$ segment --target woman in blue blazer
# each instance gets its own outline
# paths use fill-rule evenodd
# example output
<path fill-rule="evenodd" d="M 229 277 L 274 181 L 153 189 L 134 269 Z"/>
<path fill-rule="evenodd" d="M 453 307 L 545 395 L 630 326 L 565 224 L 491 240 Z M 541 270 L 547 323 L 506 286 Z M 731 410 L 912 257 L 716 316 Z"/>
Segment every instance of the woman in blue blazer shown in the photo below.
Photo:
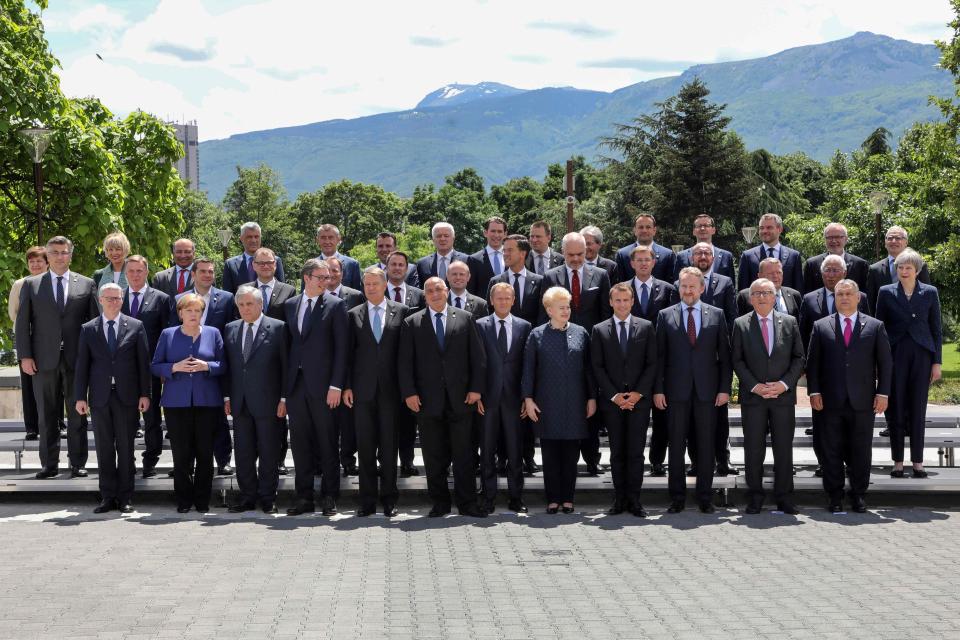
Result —
<path fill-rule="evenodd" d="M 111 282 L 118 284 L 122 288 L 127 288 L 128 284 L 125 274 L 125 267 L 126 259 L 130 253 L 131 247 L 128 238 L 121 232 L 115 232 L 106 236 L 103 242 L 103 251 L 108 259 L 108 265 L 95 271 L 92 277 L 96 284 L 98 290 L 104 284 Z"/>
<path fill-rule="evenodd" d="M 918 253 L 908 248 L 898 255 L 894 263 L 900 282 L 880 287 L 876 307 L 876 317 L 885 324 L 893 352 L 895 374 L 889 400 L 888 417 L 892 417 L 890 432 L 892 455 L 894 466 L 890 477 L 903 478 L 904 434 L 910 434 L 913 478 L 927 478 L 927 473 L 923 468 L 925 417 L 929 386 L 941 377 L 942 351 L 942 331 L 940 306 L 937 288 L 917 281 L 917 274 L 923 269 L 924 261 Z"/>
<path fill-rule="evenodd" d="M 152 361 L 151 373 L 164 379 L 161 401 L 168 427 L 174 459 L 174 481 L 178 512 L 187 513 L 193 505 L 202 514 L 209 510 L 213 473 L 213 449 L 214 437 L 224 405 L 219 377 L 225 374 L 226 365 L 221 334 L 215 327 L 200 325 L 205 303 L 199 295 L 188 293 L 179 299 L 175 307 L 183 325 L 165 329 L 161 335 Z"/>

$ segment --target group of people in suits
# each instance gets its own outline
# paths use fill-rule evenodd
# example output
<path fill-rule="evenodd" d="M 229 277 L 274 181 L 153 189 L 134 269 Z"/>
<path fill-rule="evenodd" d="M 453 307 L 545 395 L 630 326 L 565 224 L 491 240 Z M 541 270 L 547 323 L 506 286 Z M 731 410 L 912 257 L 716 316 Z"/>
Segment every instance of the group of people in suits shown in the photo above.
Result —
<path fill-rule="evenodd" d="M 165 420 L 174 456 L 173 476 L 178 511 L 208 511 L 213 474 L 236 474 L 240 497 L 230 510 L 277 512 L 277 490 L 288 447 L 293 451 L 295 499 L 287 514 L 337 513 L 341 473 L 360 476 L 358 515 L 397 514 L 397 478 L 417 474 L 412 447 L 419 431 L 432 517 L 451 512 L 482 518 L 496 509 L 498 474 L 507 476 L 509 510 L 524 513 L 523 477 L 540 469 L 533 456 L 539 438 L 547 512 L 572 512 L 579 459 L 592 475 L 600 472 L 600 429 L 608 433 L 615 499 L 608 513 L 646 515 L 641 499 L 648 429 L 651 475 L 669 474 L 670 513 L 685 509 L 687 475 L 696 476 L 695 498 L 701 511 L 712 512 L 712 477 L 740 472 L 730 464 L 728 407 L 734 371 L 740 382 L 749 513 L 759 513 L 765 500 L 762 479 L 768 431 L 773 443 L 776 507 L 792 514 L 792 449 L 797 385 L 805 372 L 814 412 L 814 441 L 830 509 L 840 511 L 847 472 L 853 509 L 862 511 L 870 466 L 873 414 L 886 411 L 896 477 L 903 477 L 904 436 L 910 436 L 913 477 L 923 477 L 923 427 L 928 385 L 940 376 L 942 337 L 938 296 L 921 257 L 908 247 L 906 230 L 892 226 L 885 236 L 889 257 L 872 265 L 846 252 L 846 228 L 833 222 L 824 229 L 825 253 L 806 260 L 780 242 L 783 223 L 774 213 L 760 216 L 760 245 L 743 253 L 735 274 L 733 254 L 713 245 L 714 219 L 702 213 L 693 220 L 694 245 L 678 254 L 656 243 L 656 218 L 645 212 L 634 220 L 636 242 L 617 250 L 615 261 L 602 257 L 603 233 L 595 225 L 564 235 L 556 252 L 548 222 L 534 222 L 527 236 L 508 233 L 506 221 L 495 216 L 484 222 L 485 249 L 469 255 L 456 251 L 453 225 L 438 221 L 431 230 L 435 251 L 415 262 L 397 248 L 396 236 L 386 231 L 376 237 L 377 263 L 365 269 L 340 251 L 340 229 L 325 223 L 316 231 L 320 254 L 300 268 L 301 291 L 284 281 L 283 262 L 263 242 L 255 222 L 241 226 L 243 253 L 225 261 L 220 289 L 212 260 L 197 256 L 193 241 L 181 237 L 172 246 L 173 265 L 147 281 L 149 266 L 120 232 L 103 242 L 109 264 L 90 279 L 69 271 L 73 243 L 61 235 L 27 252 L 31 276 L 17 282 L 10 302 L 28 407 L 35 410 L 43 479 L 59 474 L 59 407 L 66 406 L 70 475 L 86 476 L 86 414 L 92 415 L 100 470 L 101 511 L 132 509 L 135 437 L 143 416 L 143 477 L 156 476 Z"/>

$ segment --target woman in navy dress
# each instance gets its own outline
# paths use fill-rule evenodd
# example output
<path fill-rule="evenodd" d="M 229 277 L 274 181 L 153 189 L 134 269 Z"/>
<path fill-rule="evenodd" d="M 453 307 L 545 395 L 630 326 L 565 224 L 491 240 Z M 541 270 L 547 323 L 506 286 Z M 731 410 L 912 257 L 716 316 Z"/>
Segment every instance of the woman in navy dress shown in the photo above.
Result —
<path fill-rule="evenodd" d="M 587 419 L 596 412 L 596 386 L 593 379 L 589 350 L 590 336 L 583 327 L 569 322 L 571 294 L 563 287 L 552 287 L 543 295 L 543 303 L 550 321 L 532 330 L 526 344 L 522 382 L 525 412 L 541 442 L 544 482 L 548 513 L 555 514 L 561 507 L 564 513 L 572 513 L 579 455 L 580 441 L 588 436 Z"/>
<path fill-rule="evenodd" d="M 909 433 L 913 478 L 927 478 L 923 463 L 926 406 L 930 384 L 941 378 L 942 350 L 942 327 L 938 290 L 934 287 L 917 281 L 917 276 L 925 264 L 919 253 L 907 248 L 893 261 L 900 282 L 880 287 L 876 307 L 876 317 L 884 323 L 892 348 L 895 374 L 889 400 L 889 415 L 893 417 L 890 432 L 893 466 L 890 477 L 903 478 L 904 438 Z"/>
<path fill-rule="evenodd" d="M 187 513 L 193 505 L 202 514 L 209 510 L 213 473 L 213 449 L 214 437 L 224 406 L 219 377 L 225 374 L 226 368 L 221 334 L 215 327 L 200 325 L 205 303 L 199 295 L 187 293 L 177 301 L 176 310 L 183 324 L 165 329 L 162 333 L 152 361 L 151 373 L 164 379 L 161 401 L 167 421 L 174 461 L 174 485 L 179 513 Z"/>

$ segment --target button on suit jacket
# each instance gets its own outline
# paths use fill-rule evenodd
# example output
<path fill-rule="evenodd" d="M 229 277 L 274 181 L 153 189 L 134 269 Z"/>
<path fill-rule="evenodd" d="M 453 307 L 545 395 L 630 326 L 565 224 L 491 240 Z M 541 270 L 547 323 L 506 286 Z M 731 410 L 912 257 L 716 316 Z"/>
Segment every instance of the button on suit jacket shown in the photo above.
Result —
<path fill-rule="evenodd" d="M 701 329 L 694 346 L 690 346 L 686 326 L 686 305 L 682 302 L 661 311 L 657 326 L 657 344 L 658 370 L 655 382 L 655 393 L 665 393 L 669 402 L 714 401 L 718 393 L 730 393 L 732 379 L 732 364 L 730 356 L 729 336 L 722 310 L 701 302 Z"/>

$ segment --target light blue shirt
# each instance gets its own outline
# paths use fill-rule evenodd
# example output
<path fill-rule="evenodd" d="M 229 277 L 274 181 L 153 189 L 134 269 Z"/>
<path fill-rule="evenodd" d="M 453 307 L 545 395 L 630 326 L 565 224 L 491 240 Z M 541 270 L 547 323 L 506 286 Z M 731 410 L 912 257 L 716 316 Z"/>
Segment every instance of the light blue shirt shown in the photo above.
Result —
<path fill-rule="evenodd" d="M 702 324 L 702 308 L 699 300 L 693 305 L 694 312 L 693 314 L 697 336 L 699 336 Z M 681 301 L 683 327 L 686 328 L 688 321 L 688 305 Z"/>

